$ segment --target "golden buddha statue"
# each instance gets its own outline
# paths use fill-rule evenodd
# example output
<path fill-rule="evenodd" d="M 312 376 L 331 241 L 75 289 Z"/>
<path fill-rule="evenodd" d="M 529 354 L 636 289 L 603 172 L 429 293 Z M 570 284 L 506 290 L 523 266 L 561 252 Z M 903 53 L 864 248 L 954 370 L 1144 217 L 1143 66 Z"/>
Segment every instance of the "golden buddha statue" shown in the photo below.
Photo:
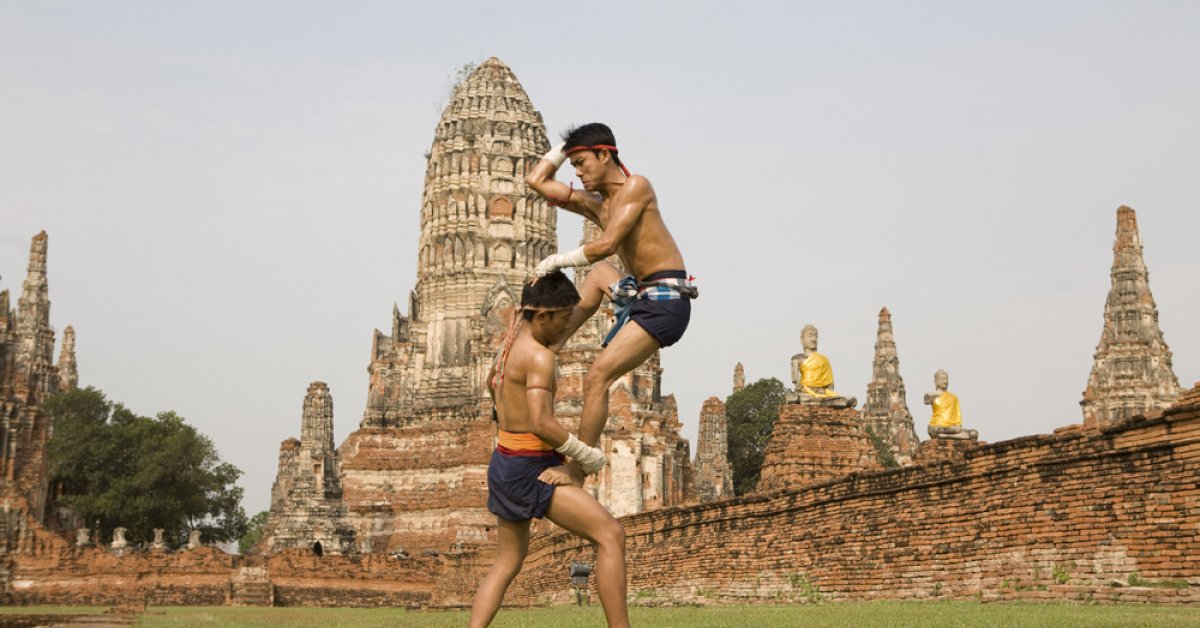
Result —
<path fill-rule="evenodd" d="M 802 329 L 801 338 L 803 352 L 792 357 L 791 362 L 791 376 L 795 387 L 794 391 L 788 393 L 786 399 L 790 403 L 808 403 L 838 407 L 854 407 L 857 400 L 853 397 L 846 398 L 834 391 L 834 379 L 832 367 L 828 358 L 817 351 L 818 331 L 813 325 L 807 325 Z"/>
<path fill-rule="evenodd" d="M 935 387 L 935 392 L 924 394 L 924 403 L 931 406 L 933 412 L 928 429 L 931 438 L 955 439 L 960 440 L 977 440 L 978 436 L 977 431 L 963 429 L 959 399 L 956 395 L 948 391 L 948 372 L 939 369 L 934 375 Z"/>

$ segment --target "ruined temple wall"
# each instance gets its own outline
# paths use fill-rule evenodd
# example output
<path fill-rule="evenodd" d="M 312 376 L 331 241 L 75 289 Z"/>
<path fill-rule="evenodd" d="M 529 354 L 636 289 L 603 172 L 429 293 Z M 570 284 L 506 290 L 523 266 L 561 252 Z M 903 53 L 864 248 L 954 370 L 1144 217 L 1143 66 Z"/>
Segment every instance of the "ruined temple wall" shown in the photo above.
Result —
<path fill-rule="evenodd" d="M 415 556 L 404 558 L 374 554 L 351 556 L 317 556 L 301 549 L 292 549 L 270 557 L 266 564 L 266 571 L 273 587 L 275 606 L 358 607 L 414 607 L 426 605 L 430 602 L 434 585 L 442 569 L 440 559 L 426 556 Z"/>
<path fill-rule="evenodd" d="M 477 420 L 465 423 L 455 421 L 433 422 L 406 428 L 364 428 L 353 432 L 340 447 L 343 499 L 347 507 L 347 520 L 356 532 L 360 549 L 378 552 L 404 550 L 414 553 L 426 549 L 444 551 L 463 537 L 472 538 L 481 535 L 494 539 L 495 517 L 486 510 L 487 489 L 486 472 L 495 440 L 495 426 L 490 420 Z"/>
<path fill-rule="evenodd" d="M 967 450 L 961 458 L 894 470 L 861 473 L 816 485 L 625 516 L 630 595 L 710 602 L 989 596 L 1041 597 L 1172 602 L 1200 600 L 1200 485 L 1200 392 L 1193 391 L 1194 400 L 1159 417 L 1134 419 L 1100 433 L 1069 429 L 1055 435 L 1025 437 Z M 573 560 L 595 560 L 591 545 L 566 533 L 535 537 L 524 568 L 506 599 L 515 605 L 569 602 L 565 568 Z M 1151 581 L 1188 579 L 1192 587 L 1114 587 L 1132 575 Z"/>

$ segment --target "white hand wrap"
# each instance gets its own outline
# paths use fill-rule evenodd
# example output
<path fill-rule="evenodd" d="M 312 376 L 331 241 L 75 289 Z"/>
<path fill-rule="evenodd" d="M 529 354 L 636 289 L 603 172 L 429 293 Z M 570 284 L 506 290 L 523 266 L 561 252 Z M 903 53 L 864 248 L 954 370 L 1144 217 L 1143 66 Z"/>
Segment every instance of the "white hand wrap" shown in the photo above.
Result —
<path fill-rule="evenodd" d="M 573 434 L 569 434 L 567 441 L 555 450 L 578 462 L 582 470 L 589 475 L 595 474 L 606 465 L 606 459 L 602 451 L 596 447 L 589 447 L 581 441 Z"/>
<path fill-rule="evenodd" d="M 566 160 L 566 155 L 564 151 L 565 142 L 561 142 L 544 155 L 541 159 L 549 161 L 554 165 L 557 170 Z"/>
<path fill-rule="evenodd" d="M 547 257 L 538 264 L 534 271 L 535 276 L 542 277 L 558 269 L 568 267 L 585 266 L 589 264 L 586 254 L 584 252 L 584 246 L 579 248 L 565 253 L 559 253 L 553 254 Z"/>

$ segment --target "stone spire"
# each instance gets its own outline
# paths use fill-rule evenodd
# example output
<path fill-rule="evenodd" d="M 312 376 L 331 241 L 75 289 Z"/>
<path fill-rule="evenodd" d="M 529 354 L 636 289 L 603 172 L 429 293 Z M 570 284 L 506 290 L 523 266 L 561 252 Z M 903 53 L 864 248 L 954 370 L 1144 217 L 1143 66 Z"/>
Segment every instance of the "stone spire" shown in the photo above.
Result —
<path fill-rule="evenodd" d="M 303 402 L 300 441 L 290 438 L 281 443 L 277 476 L 272 489 L 271 508 L 262 539 L 256 550 L 271 552 L 290 547 L 307 547 L 315 550 L 319 543 L 321 552 L 339 553 L 350 550 L 356 534 L 346 519 L 347 509 L 341 498 L 343 494 L 339 474 L 338 456 L 333 443 L 333 402 L 326 382 L 315 381 L 310 384 Z"/>
<path fill-rule="evenodd" d="M 466 364 L 471 318 L 485 308 L 499 285 L 517 292 L 539 260 L 557 249 L 556 213 L 523 179 L 549 148 L 543 121 L 510 68 L 493 56 L 459 84 L 441 117 L 429 155 L 422 203 L 415 308 L 409 317 L 428 322 L 426 364 L 432 366 Z"/>
<path fill-rule="evenodd" d="M 1158 323 L 1158 311 L 1150 290 L 1135 211 L 1126 205 L 1117 209 L 1116 237 L 1113 247 L 1114 259 L 1111 271 L 1111 286 L 1105 306 L 1103 331 L 1094 356 L 1094 362 L 1081 403 L 1085 426 L 1103 427 L 1138 414 L 1167 407 L 1179 396 L 1181 389 L 1172 367 L 1172 356 Z"/>
<path fill-rule="evenodd" d="M 733 392 L 736 393 L 742 391 L 745 387 L 745 378 L 743 365 L 740 362 L 735 365 L 733 380 Z"/>
<path fill-rule="evenodd" d="M 27 401 L 38 403 L 41 397 L 56 392 L 56 384 L 52 367 L 54 343 L 54 332 L 49 323 L 50 307 L 46 264 L 48 237 L 43 230 L 32 239 L 27 275 L 19 301 L 15 329 L 15 391 Z"/>
<path fill-rule="evenodd" d="M 727 419 L 724 404 L 716 397 L 710 397 L 703 403 L 700 418 L 695 466 L 695 486 L 696 496 L 703 501 L 709 501 L 733 495 L 732 480 L 732 468 L 728 460 Z"/>
<path fill-rule="evenodd" d="M 340 490 L 336 463 L 333 430 L 333 402 L 326 382 L 316 381 L 309 385 L 303 404 L 300 446 L 300 457 L 308 462 L 303 471 L 313 470 L 314 475 L 315 489 L 330 496 L 340 494 Z"/>
<path fill-rule="evenodd" d="M 877 339 L 875 346 L 872 381 L 868 384 L 865 404 L 863 408 L 863 418 L 867 428 L 887 445 L 896 461 L 901 465 L 911 463 L 919 442 L 915 431 L 913 418 L 907 406 L 905 385 L 899 371 L 899 363 L 890 313 L 885 306 L 879 313 Z"/>
<path fill-rule="evenodd" d="M 75 390 L 78 386 L 78 375 L 75 345 L 76 338 L 73 326 L 68 325 L 63 331 L 63 341 L 58 362 L 59 391 L 66 391 Z"/>

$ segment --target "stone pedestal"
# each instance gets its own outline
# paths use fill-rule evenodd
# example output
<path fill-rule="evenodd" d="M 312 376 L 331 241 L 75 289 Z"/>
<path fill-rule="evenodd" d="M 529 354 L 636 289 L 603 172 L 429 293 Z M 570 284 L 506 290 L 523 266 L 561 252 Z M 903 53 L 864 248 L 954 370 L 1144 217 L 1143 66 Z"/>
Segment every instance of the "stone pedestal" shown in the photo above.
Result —
<path fill-rule="evenodd" d="M 795 404 L 783 404 L 766 449 L 764 462 L 756 490 L 760 492 L 784 488 L 794 488 L 837 478 L 856 471 L 881 469 L 878 455 L 866 433 L 858 412 L 852 408 L 835 408 L 817 405 Z"/>

